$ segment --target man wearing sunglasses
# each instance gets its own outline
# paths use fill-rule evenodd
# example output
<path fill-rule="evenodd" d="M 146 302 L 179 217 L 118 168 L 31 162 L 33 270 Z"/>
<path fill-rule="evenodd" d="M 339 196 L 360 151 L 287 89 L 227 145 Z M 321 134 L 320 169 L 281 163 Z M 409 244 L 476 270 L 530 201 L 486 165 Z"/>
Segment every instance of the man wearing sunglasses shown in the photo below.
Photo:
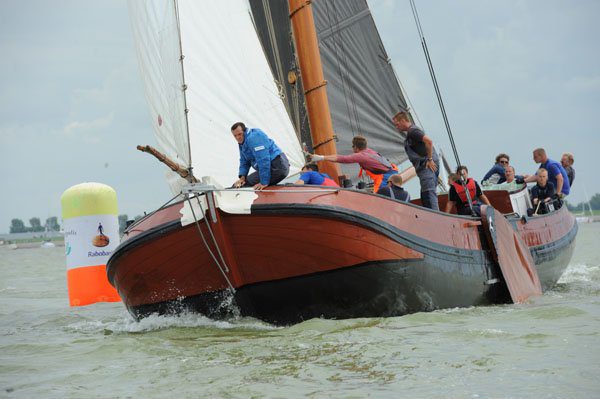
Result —
<path fill-rule="evenodd" d="M 482 185 L 486 186 L 496 184 L 502 183 L 506 181 L 505 171 L 509 164 L 509 155 L 502 153 L 495 157 L 496 162 L 490 170 L 485 175 L 482 180 Z"/>

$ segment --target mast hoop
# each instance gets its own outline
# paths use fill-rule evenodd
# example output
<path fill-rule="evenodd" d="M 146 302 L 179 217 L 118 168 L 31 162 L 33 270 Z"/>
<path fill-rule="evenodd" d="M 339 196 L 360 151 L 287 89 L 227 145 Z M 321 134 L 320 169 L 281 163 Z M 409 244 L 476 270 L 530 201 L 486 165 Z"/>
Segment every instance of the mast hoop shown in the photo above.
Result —
<path fill-rule="evenodd" d="M 327 85 L 328 82 L 325 80 L 324 79 L 321 83 L 315 86 L 304 91 L 305 96 L 312 92 L 323 87 Z"/>
<path fill-rule="evenodd" d="M 315 145 L 313 145 L 313 151 L 314 151 L 321 146 L 326 144 L 332 141 L 338 142 L 338 138 L 337 135 L 334 134 L 333 136 L 326 140 L 319 143 Z"/>
<path fill-rule="evenodd" d="M 302 9 L 307 6 L 310 6 L 312 2 L 312 0 L 307 0 L 301 5 L 290 13 L 289 16 L 290 19 L 298 12 Z"/>

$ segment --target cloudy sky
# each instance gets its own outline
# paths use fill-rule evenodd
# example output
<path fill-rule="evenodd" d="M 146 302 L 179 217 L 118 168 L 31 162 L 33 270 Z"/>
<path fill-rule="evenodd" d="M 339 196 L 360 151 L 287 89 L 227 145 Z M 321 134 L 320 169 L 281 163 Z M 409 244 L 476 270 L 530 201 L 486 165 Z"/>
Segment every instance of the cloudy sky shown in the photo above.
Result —
<path fill-rule="evenodd" d="M 155 144 L 135 58 L 125 1 L 64 1 L 3 0 L 0 5 L 0 149 L 2 200 L 0 210 L 0 233 L 9 231 L 10 219 L 38 217 L 60 216 L 60 195 L 68 187 L 86 181 L 98 181 L 113 186 L 118 193 L 120 212 L 134 216 L 154 209 L 171 197 L 164 180 L 164 167 L 135 149 L 136 144 Z M 518 172 L 533 173 L 536 167 L 531 159 L 531 149 L 542 145 L 555 160 L 566 150 L 575 153 L 577 177 L 571 201 L 578 202 L 600 190 L 600 183 L 593 162 L 600 144 L 596 118 L 600 102 L 600 23 L 600 1 L 505 0 L 501 1 L 471 0 L 430 0 L 416 2 L 461 159 L 479 179 L 492 164 L 496 153 L 508 152 Z M 370 0 L 371 9 L 390 57 L 425 130 L 449 155 L 451 151 L 426 66 L 408 0 Z"/>

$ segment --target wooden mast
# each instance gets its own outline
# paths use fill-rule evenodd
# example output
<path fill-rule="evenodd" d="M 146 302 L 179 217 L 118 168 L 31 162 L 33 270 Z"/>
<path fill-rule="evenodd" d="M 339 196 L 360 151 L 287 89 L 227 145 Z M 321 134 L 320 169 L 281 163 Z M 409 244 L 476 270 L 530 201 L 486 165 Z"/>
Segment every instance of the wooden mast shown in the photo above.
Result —
<path fill-rule="evenodd" d="M 315 153 L 322 155 L 337 155 L 332 123 L 326 91 L 326 82 L 324 78 L 311 4 L 311 0 L 289 0 L 290 17 L 294 35 L 296 50 L 298 56 L 310 126 L 312 140 Z M 338 183 L 341 174 L 339 164 L 332 162 L 321 162 L 319 166 L 321 172 L 326 173 Z"/>

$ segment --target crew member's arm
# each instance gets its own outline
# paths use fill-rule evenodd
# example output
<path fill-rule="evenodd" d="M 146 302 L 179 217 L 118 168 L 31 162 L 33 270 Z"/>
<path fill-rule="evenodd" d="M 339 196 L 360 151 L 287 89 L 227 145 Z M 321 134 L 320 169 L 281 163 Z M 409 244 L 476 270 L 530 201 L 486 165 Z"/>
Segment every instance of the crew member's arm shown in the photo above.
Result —
<path fill-rule="evenodd" d="M 455 206 L 456 201 L 455 200 L 458 196 L 456 190 L 453 186 L 451 186 L 448 193 L 448 201 L 447 201 L 445 209 L 445 213 L 450 213 L 451 210 L 453 206 Z"/>
<path fill-rule="evenodd" d="M 476 182 L 476 196 L 483 202 L 487 205 L 489 206 L 491 205 L 489 200 L 486 196 L 482 191 L 480 187 Z"/>
<path fill-rule="evenodd" d="M 427 161 L 426 166 L 434 172 L 438 171 L 437 170 L 437 166 L 433 160 L 432 155 L 433 157 L 433 143 L 431 139 L 426 135 L 424 135 L 422 139 L 425 145 L 426 150 L 427 154 Z"/>
<path fill-rule="evenodd" d="M 485 203 L 486 205 L 491 206 L 491 204 L 489 200 L 486 195 L 482 193 L 480 196 L 481 201 Z"/>
<path fill-rule="evenodd" d="M 323 155 L 313 154 L 309 154 L 311 161 L 317 162 L 320 161 L 325 161 L 336 162 L 339 160 L 338 159 L 337 155 Z"/>
<path fill-rule="evenodd" d="M 241 187 L 245 184 L 245 180 L 250 168 L 250 162 L 244 155 L 240 148 L 240 156 L 238 176 L 238 181 L 234 182 L 233 187 L 237 188 Z"/>
<path fill-rule="evenodd" d="M 524 175 L 524 182 L 526 183 L 535 182 L 537 179 L 537 175 L 535 174 L 531 175 Z"/>
<path fill-rule="evenodd" d="M 562 174 L 559 172 L 556 176 L 557 185 L 556 189 L 556 193 L 560 196 L 562 196 L 562 189 L 564 182 Z"/>

